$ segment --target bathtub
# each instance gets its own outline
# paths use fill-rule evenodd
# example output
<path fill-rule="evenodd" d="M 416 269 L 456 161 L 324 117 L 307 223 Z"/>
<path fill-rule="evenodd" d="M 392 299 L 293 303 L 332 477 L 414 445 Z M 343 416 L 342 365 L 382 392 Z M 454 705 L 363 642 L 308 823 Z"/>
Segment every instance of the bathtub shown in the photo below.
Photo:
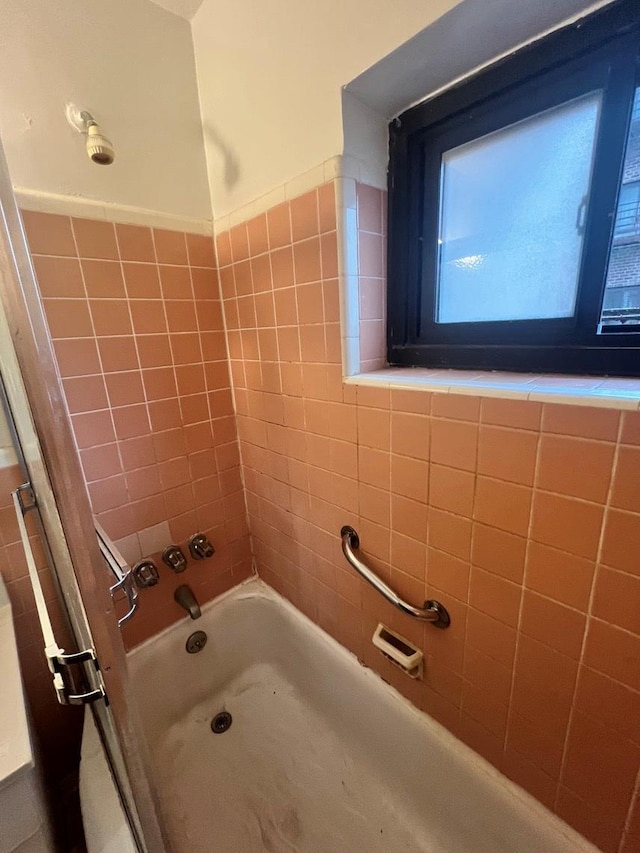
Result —
<path fill-rule="evenodd" d="M 401 851 L 463 853 L 564 853 L 597 849 L 410 703 L 260 580 L 252 579 L 204 607 L 198 621 L 183 620 L 129 653 L 131 672 L 150 748 L 167 830 L 175 853 L 238 853 L 296 851 L 307 853 L 395 853 Z M 185 646 L 188 635 L 197 630 L 205 631 L 209 640 L 200 652 L 188 655 Z M 232 714 L 231 726 L 222 733 L 213 733 L 210 722 L 220 711 Z"/>

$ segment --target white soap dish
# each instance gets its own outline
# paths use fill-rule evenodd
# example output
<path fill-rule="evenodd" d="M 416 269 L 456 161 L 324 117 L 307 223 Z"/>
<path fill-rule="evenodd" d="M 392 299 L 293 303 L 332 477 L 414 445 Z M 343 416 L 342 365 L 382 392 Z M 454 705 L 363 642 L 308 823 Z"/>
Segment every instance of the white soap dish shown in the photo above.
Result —
<path fill-rule="evenodd" d="M 372 637 L 372 642 L 389 660 L 400 668 L 413 679 L 421 679 L 423 667 L 423 652 L 415 647 L 408 641 L 381 623 L 379 623 Z"/>

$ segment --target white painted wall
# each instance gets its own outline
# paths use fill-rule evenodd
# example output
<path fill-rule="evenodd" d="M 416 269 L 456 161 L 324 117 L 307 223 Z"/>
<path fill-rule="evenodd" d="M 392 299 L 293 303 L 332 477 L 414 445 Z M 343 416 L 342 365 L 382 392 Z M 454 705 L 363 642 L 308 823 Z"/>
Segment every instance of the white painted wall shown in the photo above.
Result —
<path fill-rule="evenodd" d="M 192 21 L 195 52 L 210 183 L 215 216 L 224 215 L 328 159 L 342 152 L 341 87 L 456 4 L 460 0 L 371 0 L 271 0 L 262 3 L 257 0 L 205 0 Z"/>
<path fill-rule="evenodd" d="M 210 218 L 211 214 L 190 27 L 188 22 L 145 0 L 1 0 L 0 11 L 0 130 L 14 185 L 21 189 L 87 198 L 195 218 Z M 84 152 L 84 139 L 67 125 L 63 108 L 68 100 L 93 111 L 117 150 L 115 164 L 105 168 L 91 163 Z"/>
<path fill-rule="evenodd" d="M 191 21 L 193 34 L 212 201 L 216 220 L 343 152 L 355 159 L 361 180 L 383 187 L 386 180 L 386 124 L 396 112 L 503 54 L 584 12 L 595 0 L 361 0 L 233 0 L 205 0 Z M 597 0 L 597 6 L 610 0 Z"/>
<path fill-rule="evenodd" d="M 190 20 L 201 5 L 204 0 L 150 0 L 157 5 L 174 13 L 188 20 Z"/>

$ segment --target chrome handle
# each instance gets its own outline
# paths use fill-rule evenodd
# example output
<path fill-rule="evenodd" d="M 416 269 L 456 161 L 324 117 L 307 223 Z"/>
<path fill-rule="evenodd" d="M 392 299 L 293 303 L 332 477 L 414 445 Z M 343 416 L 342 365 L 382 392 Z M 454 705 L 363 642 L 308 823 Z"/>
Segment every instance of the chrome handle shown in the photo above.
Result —
<path fill-rule="evenodd" d="M 115 594 L 121 590 L 125 593 L 129 608 L 123 616 L 118 619 L 118 626 L 121 627 L 133 616 L 137 608 L 139 593 L 133 581 L 132 569 L 128 569 L 124 576 L 118 581 L 110 587 L 111 598 L 115 599 Z"/>
<path fill-rule="evenodd" d="M 360 544 L 358 534 L 352 526 L 345 526 L 341 529 L 342 549 L 345 557 L 352 567 L 384 597 L 389 602 L 404 613 L 417 619 L 428 622 L 439 628 L 447 628 L 450 624 L 450 617 L 445 607 L 436 600 L 427 600 L 422 608 L 415 607 L 402 599 L 360 559 L 356 552 Z"/>
<path fill-rule="evenodd" d="M 103 558 L 117 580 L 109 589 L 111 596 L 115 601 L 116 592 L 123 591 L 127 599 L 129 609 L 118 621 L 119 628 L 133 616 L 138 606 L 138 591 L 134 584 L 134 577 L 131 569 L 110 538 L 98 522 L 94 522 L 100 550 Z"/>
<path fill-rule="evenodd" d="M 193 558 L 198 560 L 212 557 L 215 552 L 214 548 L 204 533 L 197 533 L 190 537 L 188 544 L 190 552 Z"/>
<path fill-rule="evenodd" d="M 132 571 L 136 586 L 142 589 L 154 586 L 159 582 L 159 573 L 155 564 L 152 560 L 145 558 L 135 564 Z"/>
<path fill-rule="evenodd" d="M 162 561 L 176 573 L 180 573 L 186 570 L 187 566 L 187 560 L 182 550 L 178 545 L 173 544 L 166 547 L 162 553 Z"/>
<path fill-rule="evenodd" d="M 579 204 L 576 219 L 576 228 L 578 235 L 584 235 L 585 231 L 586 215 L 588 199 L 585 194 Z"/>

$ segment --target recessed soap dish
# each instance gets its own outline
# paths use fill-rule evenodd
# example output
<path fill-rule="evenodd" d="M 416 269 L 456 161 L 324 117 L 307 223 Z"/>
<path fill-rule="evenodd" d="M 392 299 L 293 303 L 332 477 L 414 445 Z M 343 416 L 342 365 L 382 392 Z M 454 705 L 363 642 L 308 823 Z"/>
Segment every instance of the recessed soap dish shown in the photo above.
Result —
<path fill-rule="evenodd" d="M 409 642 L 381 623 L 379 623 L 372 637 L 372 642 L 389 660 L 400 668 L 413 679 L 418 679 L 422 677 L 423 665 L 423 652 Z"/>

